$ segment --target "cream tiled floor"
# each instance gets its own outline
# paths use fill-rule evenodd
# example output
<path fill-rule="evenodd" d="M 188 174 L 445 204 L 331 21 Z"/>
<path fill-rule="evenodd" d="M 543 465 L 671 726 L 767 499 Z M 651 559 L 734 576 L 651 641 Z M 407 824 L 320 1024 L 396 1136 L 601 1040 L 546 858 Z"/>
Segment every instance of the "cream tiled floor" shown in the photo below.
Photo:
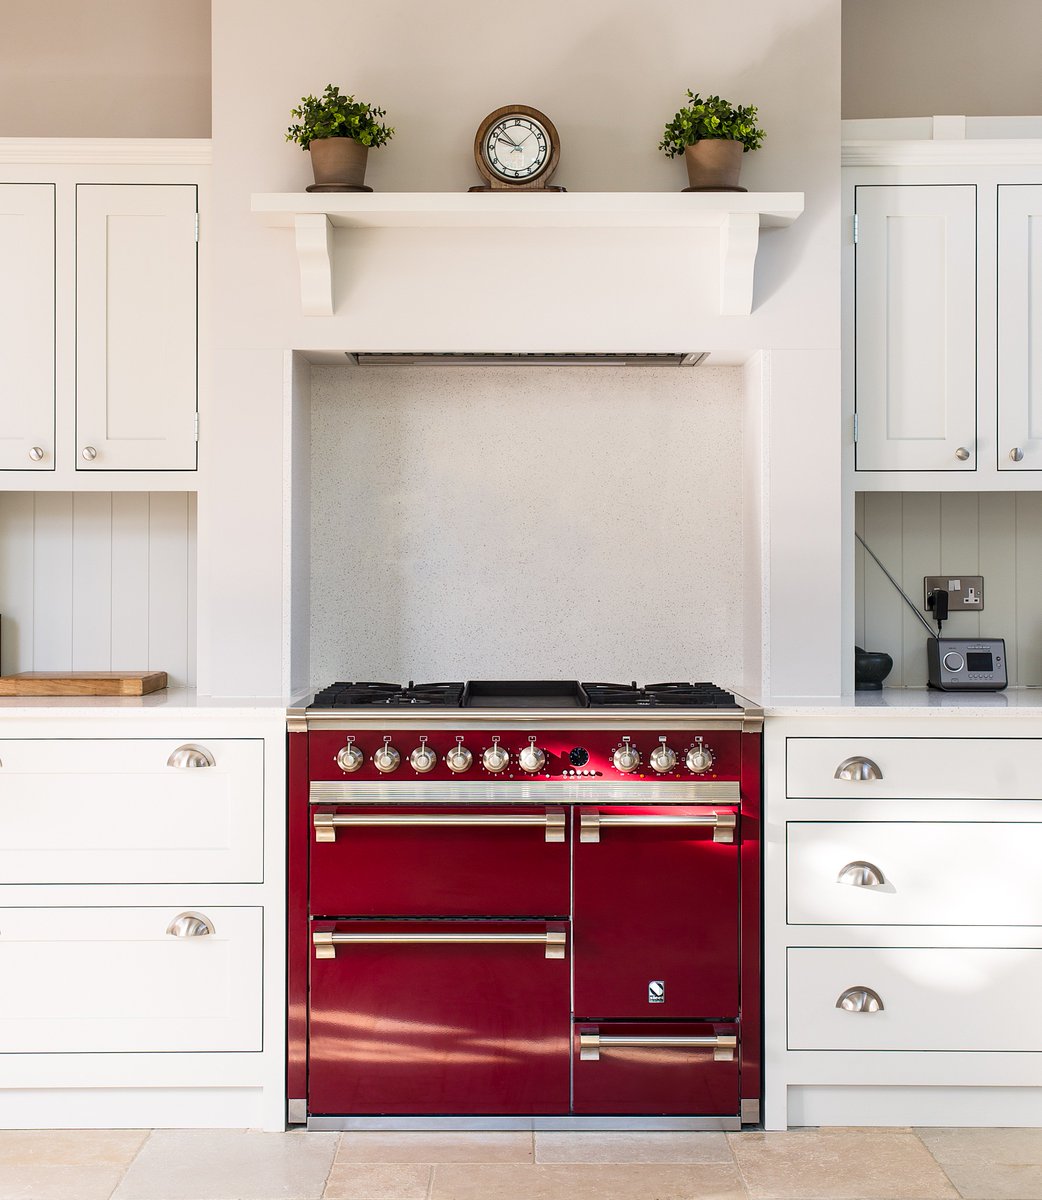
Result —
<path fill-rule="evenodd" d="M 1042 1200 L 1042 1130 L 904 1129 L 797 1130 L 786 1133 L 543 1133 L 431 1134 L 214 1131 L 0 1131 L 0 1200 L 892 1200 Z"/>

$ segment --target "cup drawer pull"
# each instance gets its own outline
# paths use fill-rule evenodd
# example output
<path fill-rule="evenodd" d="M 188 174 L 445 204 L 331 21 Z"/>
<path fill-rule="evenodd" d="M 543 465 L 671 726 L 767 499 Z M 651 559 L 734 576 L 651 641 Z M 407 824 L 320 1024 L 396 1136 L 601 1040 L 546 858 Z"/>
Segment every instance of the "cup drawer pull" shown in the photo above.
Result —
<path fill-rule="evenodd" d="M 180 938 L 188 938 L 211 935 L 215 934 L 215 928 L 211 920 L 202 913 L 193 911 L 186 911 L 181 913 L 173 919 L 167 928 L 166 934 Z"/>
<path fill-rule="evenodd" d="M 735 813 L 729 812 L 689 815 L 601 813 L 597 810 L 582 810 L 580 814 L 580 843 L 599 843 L 601 828 L 608 826 L 634 826 L 638 827 L 671 826 L 708 826 L 713 828 L 713 841 L 733 844 L 737 818 Z"/>
<path fill-rule="evenodd" d="M 546 842 L 565 842 L 565 819 L 564 808 L 547 808 L 543 814 L 525 813 L 484 814 L 478 813 L 374 813 L 314 813 L 313 820 L 316 842 L 335 842 L 337 828 L 357 826 L 367 827 L 378 826 L 457 826 L 480 827 L 507 826 L 538 826 L 544 828 Z"/>
<path fill-rule="evenodd" d="M 837 883 L 858 887 L 877 887 L 884 886 L 886 882 L 884 875 L 880 868 L 869 862 L 861 860 L 856 860 L 845 865 L 840 871 L 837 877 Z"/>
<path fill-rule="evenodd" d="M 579 1038 L 580 1046 L 580 1061 L 599 1061 L 601 1054 L 617 1048 L 641 1048 L 658 1049 L 704 1047 L 713 1048 L 715 1061 L 732 1061 L 737 1043 L 736 1035 L 728 1035 L 692 1037 L 678 1036 L 608 1036 L 592 1033 L 581 1033 Z"/>
<path fill-rule="evenodd" d="M 564 930 L 548 930 L 544 933 L 485 933 L 447 932 L 427 933 L 421 932 L 355 933 L 339 931 L 317 931 L 312 936 L 316 959 L 334 959 L 338 945 L 443 944 L 468 944 L 472 945 L 497 944 L 538 944 L 544 946 L 546 959 L 561 959 L 565 958 L 566 936 Z"/>
<path fill-rule="evenodd" d="M 842 992 L 836 1002 L 836 1007 L 845 1011 L 856 1013 L 872 1013 L 883 1011 L 885 1007 L 880 995 L 871 988 L 861 986 L 849 988 Z"/>
<path fill-rule="evenodd" d="M 211 752 L 203 746 L 189 743 L 176 748 L 170 755 L 167 761 L 167 767 L 185 769 L 211 767 L 215 766 L 215 759 Z"/>
<path fill-rule="evenodd" d="M 855 756 L 848 758 L 839 764 L 835 771 L 834 778 L 852 782 L 858 782 L 877 781 L 883 779 L 883 773 L 877 764 L 872 760 L 866 757 Z"/>

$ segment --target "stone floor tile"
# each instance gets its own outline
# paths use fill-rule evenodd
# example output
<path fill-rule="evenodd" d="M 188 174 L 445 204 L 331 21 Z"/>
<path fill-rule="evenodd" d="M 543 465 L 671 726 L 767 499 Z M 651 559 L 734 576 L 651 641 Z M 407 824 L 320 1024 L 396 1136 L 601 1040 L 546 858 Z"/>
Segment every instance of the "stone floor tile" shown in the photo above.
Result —
<path fill-rule="evenodd" d="M 0 1200 L 108 1200 L 124 1173 L 123 1166 L 52 1164 L 37 1162 L 33 1164 L 0 1162 Z"/>
<path fill-rule="evenodd" d="M 379 1163 L 524 1163 L 533 1161 L 533 1145 L 531 1132 L 400 1132 L 369 1131 L 343 1133 L 335 1162 Z"/>
<path fill-rule="evenodd" d="M 535 1136 L 535 1161 L 543 1163 L 729 1163 L 734 1161 L 725 1133 L 713 1132 L 554 1132 L 539 1132 Z"/>
<path fill-rule="evenodd" d="M 381 1164 L 337 1161 L 332 1169 L 323 1194 L 324 1200 L 427 1200 L 431 1170 L 431 1166 L 411 1163 Z"/>
<path fill-rule="evenodd" d="M 337 1148 L 339 1134 L 296 1131 L 287 1133 L 223 1130 L 156 1130 L 146 1142 L 113 1195 L 113 1200 L 319 1200 Z"/>
<path fill-rule="evenodd" d="M 962 1128 L 921 1128 L 916 1132 L 944 1169 L 962 1196 L 970 1200 L 1042 1200 L 1042 1129 Z"/>
<path fill-rule="evenodd" d="M 913 1130 L 829 1129 L 767 1133 L 749 1132 L 729 1135 L 730 1144 L 751 1197 L 760 1200 L 957 1200 L 957 1194 L 945 1174 Z"/>
<path fill-rule="evenodd" d="M 0 1167 L 38 1164 L 80 1166 L 128 1166 L 149 1135 L 149 1130 L 87 1130 L 0 1130 Z"/>
<path fill-rule="evenodd" d="M 705 1163 L 701 1164 L 543 1164 L 521 1165 L 439 1165 L 435 1167 L 430 1200 L 746 1200 L 747 1193 L 733 1164 Z"/>

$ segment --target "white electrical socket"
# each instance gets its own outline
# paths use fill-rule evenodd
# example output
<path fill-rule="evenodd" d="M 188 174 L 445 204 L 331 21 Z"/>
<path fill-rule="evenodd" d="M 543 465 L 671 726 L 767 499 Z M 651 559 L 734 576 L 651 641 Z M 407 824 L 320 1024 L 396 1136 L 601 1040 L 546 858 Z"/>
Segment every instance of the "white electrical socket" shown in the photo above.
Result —
<path fill-rule="evenodd" d="M 949 594 L 949 616 L 960 610 L 977 612 L 983 610 L 983 576 L 924 576 L 924 611 L 931 611 L 928 601 L 932 590 L 947 590 Z"/>

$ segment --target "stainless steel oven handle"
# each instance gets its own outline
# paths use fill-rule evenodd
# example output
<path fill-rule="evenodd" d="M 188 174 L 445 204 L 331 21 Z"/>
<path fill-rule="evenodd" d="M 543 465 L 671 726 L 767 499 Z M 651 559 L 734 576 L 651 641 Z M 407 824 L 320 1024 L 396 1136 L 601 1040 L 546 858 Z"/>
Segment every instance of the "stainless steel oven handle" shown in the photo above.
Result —
<path fill-rule="evenodd" d="M 544 945 L 546 959 L 561 959 L 565 958 L 566 932 L 554 929 L 539 933 L 482 933 L 446 932 L 428 933 L 418 932 L 356 933 L 337 931 L 318 931 L 311 934 L 317 960 L 335 958 L 337 945 L 358 944 L 534 944 Z"/>
<path fill-rule="evenodd" d="M 733 1035 L 705 1036 L 617 1036 L 580 1033 L 580 1060 L 585 1061 L 598 1061 L 602 1052 L 618 1048 L 677 1048 L 706 1047 L 713 1048 L 715 1061 L 733 1061 L 738 1038 Z"/>
<path fill-rule="evenodd" d="M 582 810 L 580 814 L 580 842 L 595 843 L 600 841 L 600 829 L 605 826 L 709 826 L 714 828 L 713 841 L 723 843 L 733 843 L 737 817 L 734 812 L 715 812 L 707 814 L 688 815 L 603 813 L 598 810 Z"/>
<path fill-rule="evenodd" d="M 543 814 L 525 813 L 484 814 L 478 813 L 330 813 L 314 812 L 313 819 L 316 842 L 335 842 L 337 827 L 368 826 L 468 826 L 472 827 L 511 826 L 538 826 L 544 828 L 546 842 L 564 842 L 566 822 L 564 808 L 547 808 Z"/>

